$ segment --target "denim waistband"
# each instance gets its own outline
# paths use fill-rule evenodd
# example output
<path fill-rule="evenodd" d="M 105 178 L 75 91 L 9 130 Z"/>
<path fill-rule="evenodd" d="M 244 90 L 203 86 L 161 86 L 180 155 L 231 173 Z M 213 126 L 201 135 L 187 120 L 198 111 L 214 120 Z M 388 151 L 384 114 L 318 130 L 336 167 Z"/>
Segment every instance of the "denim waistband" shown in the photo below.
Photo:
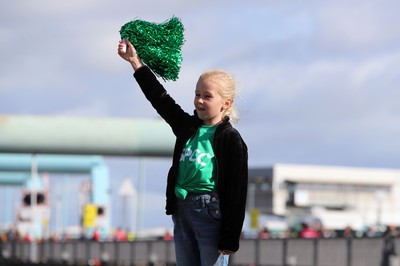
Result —
<path fill-rule="evenodd" d="M 185 199 L 183 200 L 178 198 L 178 204 L 192 204 L 196 207 L 204 207 L 211 202 L 214 202 L 218 200 L 218 195 L 215 193 L 209 192 L 211 193 L 189 193 Z"/>

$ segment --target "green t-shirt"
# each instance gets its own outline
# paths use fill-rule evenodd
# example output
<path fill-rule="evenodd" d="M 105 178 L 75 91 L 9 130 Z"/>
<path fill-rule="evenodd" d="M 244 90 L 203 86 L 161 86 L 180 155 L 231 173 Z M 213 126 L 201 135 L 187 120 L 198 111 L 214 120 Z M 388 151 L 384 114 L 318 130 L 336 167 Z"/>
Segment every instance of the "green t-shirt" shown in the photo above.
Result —
<path fill-rule="evenodd" d="M 215 160 L 212 145 L 214 134 L 217 127 L 216 125 L 214 126 L 201 126 L 197 134 L 188 140 L 182 152 L 179 165 L 179 169 L 175 191 L 176 196 L 181 199 L 185 199 L 189 191 L 190 192 L 196 193 L 207 192 L 215 192 L 216 180 L 214 173 L 215 171 Z"/>

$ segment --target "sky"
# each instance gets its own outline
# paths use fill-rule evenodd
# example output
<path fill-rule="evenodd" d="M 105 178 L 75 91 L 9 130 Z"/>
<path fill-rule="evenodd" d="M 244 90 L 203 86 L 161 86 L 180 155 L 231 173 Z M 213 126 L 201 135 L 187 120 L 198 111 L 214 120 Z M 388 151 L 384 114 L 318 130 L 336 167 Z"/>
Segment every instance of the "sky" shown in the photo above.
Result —
<path fill-rule="evenodd" d="M 268 167 L 278 163 L 382 168 L 400 168 L 400 104 L 400 30 L 399 1 L 357 1 L 177 1 L 124 1 L 73 0 L 67 1 L 36 0 L 32 1 L 13 0 L 0 2 L 0 115 L 33 115 L 91 117 L 158 118 L 157 114 L 144 98 L 132 75 L 132 68 L 116 54 L 120 27 L 135 18 L 160 24 L 175 15 L 184 25 L 185 43 L 182 48 L 182 67 L 177 81 L 161 81 L 167 90 L 184 109 L 191 113 L 193 109 L 194 86 L 200 73 L 210 69 L 225 69 L 235 76 L 240 93 L 235 101 L 241 119 L 236 126 L 249 147 L 249 167 Z M 164 215 L 165 176 L 170 164 L 169 158 L 146 158 L 146 193 L 143 227 L 171 225 L 170 218 Z M 138 186 L 138 158 L 113 158 L 106 158 L 111 170 L 113 191 L 117 191 L 124 178 L 129 178 Z"/>

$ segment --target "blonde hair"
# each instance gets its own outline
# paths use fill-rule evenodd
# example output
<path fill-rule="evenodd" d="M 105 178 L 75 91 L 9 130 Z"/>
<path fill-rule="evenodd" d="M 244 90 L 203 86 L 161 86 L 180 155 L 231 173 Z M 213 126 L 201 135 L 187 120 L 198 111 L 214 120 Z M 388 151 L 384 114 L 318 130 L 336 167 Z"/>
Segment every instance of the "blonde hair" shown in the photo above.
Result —
<path fill-rule="evenodd" d="M 234 100 L 237 93 L 237 89 L 236 82 L 233 76 L 227 72 L 222 70 L 211 70 L 207 71 L 200 75 L 199 81 L 207 79 L 217 84 L 219 93 L 224 100 L 231 99 L 232 103 L 228 109 L 224 110 L 223 116 L 228 116 L 232 122 L 238 123 L 239 119 L 238 111 L 234 105 Z"/>

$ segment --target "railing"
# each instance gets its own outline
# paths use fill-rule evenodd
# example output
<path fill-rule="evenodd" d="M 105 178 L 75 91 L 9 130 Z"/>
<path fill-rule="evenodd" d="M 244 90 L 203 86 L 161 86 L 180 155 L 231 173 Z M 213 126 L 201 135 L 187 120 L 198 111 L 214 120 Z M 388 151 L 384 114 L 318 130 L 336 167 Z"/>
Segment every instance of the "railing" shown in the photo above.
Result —
<path fill-rule="evenodd" d="M 383 255 L 384 240 L 380 238 L 335 238 L 331 239 L 247 239 L 241 240 L 239 251 L 230 257 L 230 265 L 242 266 L 289 266 L 293 265 L 304 266 L 380 266 Z M 144 241 L 140 240 L 129 242 L 101 242 L 72 240 L 67 242 L 45 242 L 39 243 L 9 242 L 0 244 L 0 265 L 7 265 L 2 263 L 9 262 L 12 266 L 11 262 L 20 262 L 22 266 L 31 261 L 32 252 L 36 252 L 37 261 L 44 265 L 175 265 L 175 249 L 173 241 L 155 240 Z M 397 250 L 397 254 L 400 254 L 400 238 L 396 238 L 395 243 Z"/>

